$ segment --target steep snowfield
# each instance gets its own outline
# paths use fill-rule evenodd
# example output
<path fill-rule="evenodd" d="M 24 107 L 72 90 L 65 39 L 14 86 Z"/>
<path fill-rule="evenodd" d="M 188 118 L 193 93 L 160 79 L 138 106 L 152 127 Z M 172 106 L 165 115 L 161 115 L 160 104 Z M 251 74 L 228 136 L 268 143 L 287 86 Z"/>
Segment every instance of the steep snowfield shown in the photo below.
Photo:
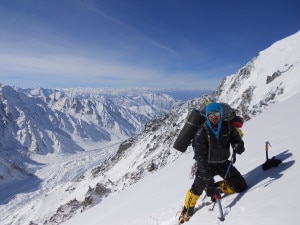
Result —
<path fill-rule="evenodd" d="M 300 121 L 297 117 L 300 109 L 300 92 L 289 99 L 273 106 L 270 110 L 244 124 L 243 130 L 245 135 L 246 152 L 238 157 L 235 165 L 245 177 L 249 185 L 248 189 L 245 193 L 232 195 L 223 199 L 222 203 L 226 219 L 223 223 L 218 220 L 219 213 L 217 206 L 214 211 L 209 211 L 208 199 L 200 198 L 197 205 L 198 210 L 187 225 L 210 224 L 250 225 L 257 224 L 267 224 L 280 225 L 285 224 L 294 225 L 299 224 L 298 214 L 300 209 L 298 194 L 299 174 L 300 167 L 296 162 L 300 160 L 299 145 L 299 131 Z M 191 152 L 183 155 L 178 160 L 119 193 L 106 199 L 102 203 L 64 223 L 64 225 L 79 225 L 86 224 L 90 225 L 103 224 L 126 225 L 175 225 L 177 221 L 176 211 L 180 211 L 186 192 L 193 182 L 189 177 L 190 169 L 193 163 Z M 284 162 L 278 167 L 263 172 L 261 166 L 265 161 L 265 141 L 269 141 L 272 146 L 269 151 L 269 157 L 275 156 Z"/>
<path fill-rule="evenodd" d="M 299 81 L 300 61 L 299 57 L 300 53 L 300 31 L 295 34 L 276 42 L 268 48 L 262 51 L 244 67 L 240 69 L 238 73 L 225 78 L 220 88 L 222 90 L 218 98 L 219 101 L 227 102 L 233 107 L 250 111 L 252 113 L 246 112 L 251 118 L 265 109 L 269 108 L 271 104 L 285 100 L 294 95 L 298 90 Z"/>

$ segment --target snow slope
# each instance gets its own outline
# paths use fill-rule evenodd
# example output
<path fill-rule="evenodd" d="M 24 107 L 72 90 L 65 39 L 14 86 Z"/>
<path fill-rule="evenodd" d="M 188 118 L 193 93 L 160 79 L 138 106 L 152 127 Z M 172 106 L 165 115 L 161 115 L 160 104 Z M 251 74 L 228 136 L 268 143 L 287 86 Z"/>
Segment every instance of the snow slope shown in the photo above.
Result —
<path fill-rule="evenodd" d="M 225 77 L 217 92 L 218 94 L 217 99 L 229 104 L 233 107 L 239 109 L 243 112 L 246 119 L 254 117 L 258 114 L 262 113 L 264 109 L 268 109 L 273 104 L 287 99 L 297 93 L 299 86 L 300 56 L 300 30 L 297 33 L 276 42 L 266 49 L 262 51 L 235 74 Z"/>
<path fill-rule="evenodd" d="M 208 205 L 209 199 L 200 198 L 197 205 L 198 210 L 187 225 L 206 224 L 219 224 L 242 225 L 265 224 L 280 225 L 285 224 L 294 225 L 299 224 L 298 214 L 300 209 L 298 190 L 300 165 L 296 163 L 300 158 L 298 138 L 300 123 L 298 117 L 300 94 L 299 90 L 298 93 L 275 105 L 269 110 L 245 123 L 243 128 L 246 151 L 238 157 L 235 165 L 245 177 L 249 185 L 248 190 L 244 193 L 232 195 L 223 199 L 222 203 L 226 219 L 223 223 L 218 220 L 219 213 L 217 207 L 212 211 L 207 210 L 212 206 Z M 185 153 L 179 159 L 153 174 L 146 177 L 142 180 L 123 191 L 106 199 L 100 204 L 67 221 L 63 225 L 80 225 L 84 224 L 91 225 L 107 224 L 122 225 L 173 225 L 177 224 L 176 212 L 180 210 L 183 203 L 186 191 L 190 188 L 192 181 L 189 177 L 190 169 L 193 163 L 192 153 Z M 275 156 L 284 162 L 278 167 L 263 172 L 261 166 L 265 161 L 265 141 L 269 141 L 272 146 L 269 152 L 270 157 Z"/>

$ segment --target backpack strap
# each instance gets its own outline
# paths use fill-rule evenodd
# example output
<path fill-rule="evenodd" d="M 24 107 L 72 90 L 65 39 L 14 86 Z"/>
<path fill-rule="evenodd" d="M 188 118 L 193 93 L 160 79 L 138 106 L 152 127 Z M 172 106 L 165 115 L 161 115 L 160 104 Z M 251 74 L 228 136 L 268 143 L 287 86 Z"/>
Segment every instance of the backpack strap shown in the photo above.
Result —
<path fill-rule="evenodd" d="M 228 136 L 230 136 L 232 131 L 232 126 L 229 124 L 232 122 L 228 121 L 224 121 L 226 124 L 228 132 Z"/>
<path fill-rule="evenodd" d="M 203 130 L 207 137 L 208 147 L 208 159 L 210 158 L 211 148 L 211 142 L 209 129 L 206 123 L 205 123 L 202 125 L 203 129 Z"/>

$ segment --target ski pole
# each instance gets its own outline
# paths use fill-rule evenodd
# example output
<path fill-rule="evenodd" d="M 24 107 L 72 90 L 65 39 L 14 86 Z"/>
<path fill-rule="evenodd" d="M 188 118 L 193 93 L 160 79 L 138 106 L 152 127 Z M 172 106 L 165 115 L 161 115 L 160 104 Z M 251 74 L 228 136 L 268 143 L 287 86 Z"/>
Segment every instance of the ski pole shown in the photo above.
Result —
<path fill-rule="evenodd" d="M 236 157 L 236 153 L 234 150 L 231 158 L 230 163 L 228 166 L 227 170 L 225 174 L 224 180 L 226 180 L 227 177 L 234 162 L 234 160 Z"/>
<path fill-rule="evenodd" d="M 217 203 L 219 207 L 220 217 L 219 216 L 220 221 L 224 221 L 225 219 L 221 203 L 220 196 L 216 194 L 215 193 L 215 198 Z"/>
<path fill-rule="evenodd" d="M 215 201 L 211 209 L 209 210 L 212 211 L 213 211 L 214 208 L 216 203 L 218 204 L 220 215 L 219 219 L 221 220 L 219 221 L 224 221 L 225 219 L 223 212 L 222 206 L 221 203 L 220 196 L 216 194 L 214 195 Z M 236 156 L 236 152 L 234 150 L 231 158 L 231 159 L 224 177 L 224 181 L 226 182 L 226 179 L 235 160 Z"/>
<path fill-rule="evenodd" d="M 213 211 L 216 204 L 217 203 L 219 208 L 220 216 L 221 217 L 217 217 L 221 220 L 219 221 L 224 221 L 225 219 L 222 206 L 221 203 L 221 199 L 219 198 L 221 198 L 218 194 L 214 194 L 214 197 L 215 201 L 212 207 L 208 210 Z M 235 160 L 236 154 L 236 153 L 234 150 L 231 158 L 230 163 L 228 166 L 227 170 L 225 174 L 224 180 L 226 181 L 226 179 Z"/>

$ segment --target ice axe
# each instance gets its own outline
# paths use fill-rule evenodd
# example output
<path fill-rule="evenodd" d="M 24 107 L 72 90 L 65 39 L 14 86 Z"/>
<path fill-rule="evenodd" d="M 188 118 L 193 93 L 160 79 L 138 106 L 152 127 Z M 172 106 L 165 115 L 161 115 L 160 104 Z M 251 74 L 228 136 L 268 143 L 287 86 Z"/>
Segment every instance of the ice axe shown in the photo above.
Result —
<path fill-rule="evenodd" d="M 262 169 L 265 170 L 267 170 L 271 168 L 272 167 L 277 167 L 282 161 L 280 159 L 276 159 L 275 156 L 270 159 L 269 159 L 268 155 L 268 151 L 269 145 L 271 148 L 271 145 L 269 141 L 268 141 L 266 142 L 265 143 L 266 158 L 266 162 L 262 165 Z"/>

